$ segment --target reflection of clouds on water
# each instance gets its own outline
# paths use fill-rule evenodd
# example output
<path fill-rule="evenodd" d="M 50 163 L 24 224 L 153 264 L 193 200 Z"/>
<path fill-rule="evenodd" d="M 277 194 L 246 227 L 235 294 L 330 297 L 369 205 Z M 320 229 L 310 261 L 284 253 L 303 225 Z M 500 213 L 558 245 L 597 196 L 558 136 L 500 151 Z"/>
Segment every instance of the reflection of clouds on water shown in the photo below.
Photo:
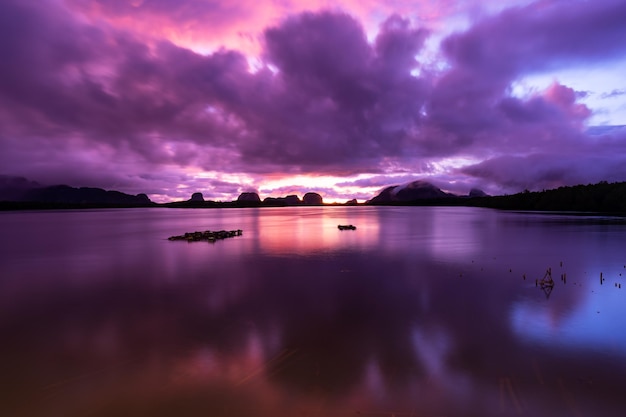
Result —
<path fill-rule="evenodd" d="M 623 305 L 625 294 L 612 287 L 602 288 L 599 284 L 595 286 L 588 285 L 595 290 L 587 289 L 585 296 L 572 305 L 565 311 L 555 313 L 553 307 L 547 304 L 527 302 L 514 304 L 511 309 L 511 324 L 514 331 L 524 340 L 542 344 L 546 346 L 556 347 L 561 350 L 583 350 L 609 356 L 626 357 L 626 335 L 624 323 L 624 310 Z"/>
<path fill-rule="evenodd" d="M 480 209 L 470 210 L 459 212 L 458 210 L 441 208 L 434 208 L 432 220 L 433 227 L 432 237 L 429 239 L 431 243 L 430 248 L 433 257 L 454 261 L 460 261 L 465 260 L 480 253 L 481 245 L 476 242 L 477 237 L 483 235 L 484 231 L 479 229 L 491 227 L 489 223 L 484 221 L 484 216 L 481 216 Z"/>
<path fill-rule="evenodd" d="M 439 380 L 443 378 L 446 372 L 446 368 L 445 359 L 452 348 L 450 337 L 444 329 L 430 329 L 430 331 L 424 329 L 416 328 L 412 331 L 413 337 L 413 343 L 416 353 L 430 378 L 434 378 Z"/>
<path fill-rule="evenodd" d="M 437 207 L 420 207 L 415 214 L 407 216 L 407 209 L 395 207 L 378 207 L 377 216 L 379 224 L 378 245 L 385 250 L 391 252 L 413 253 L 416 255 L 447 262 L 461 262 L 479 254 L 483 251 L 481 239 L 486 236 L 484 228 L 493 228 L 493 222 L 486 221 L 481 209 L 468 209 L 460 211 L 453 208 Z"/>
<path fill-rule="evenodd" d="M 238 227 L 221 212 L 175 212 L 190 216 L 187 223 L 135 238 L 107 244 L 117 248 L 103 255 L 104 262 L 85 271 L 80 268 L 66 270 L 29 266 L 27 278 L 17 275 L 18 265 L 8 265 L 14 274 L 2 288 L 18 288 L 19 302 L 1 303 L 0 329 L 4 338 L 0 353 L 7 361 L 0 382 L 12 388 L 12 402 L 0 402 L 5 411 L 29 401 L 33 387 L 55 385 L 55 397 L 69 401 L 80 394 L 82 405 L 74 410 L 59 406 L 59 414 L 73 417 L 96 404 L 109 403 L 98 416 L 118 414 L 127 407 L 126 415 L 165 415 L 178 409 L 213 415 L 272 416 L 310 415 L 347 416 L 358 411 L 420 411 L 421 415 L 463 415 L 500 416 L 520 413 L 542 416 L 564 407 L 560 377 L 568 391 L 585 399 L 584 416 L 601 402 L 608 410 L 622 398 L 611 390 L 626 383 L 611 355 L 562 354 L 561 346 L 575 347 L 577 334 L 601 340 L 619 325 L 624 309 L 619 290 L 603 286 L 603 292 L 584 298 L 574 285 L 575 275 L 546 300 L 531 280 L 508 272 L 509 264 L 546 271 L 546 259 L 561 259 L 562 253 L 548 253 L 554 248 L 572 248 L 570 232 L 562 237 L 560 227 L 547 231 L 532 225 L 501 222 L 501 214 L 486 210 L 446 209 L 435 215 L 432 208 L 386 208 L 360 212 L 356 221 L 341 210 L 320 216 L 310 209 L 294 217 L 295 210 L 272 211 L 268 219 L 259 219 L 260 211 L 237 211 L 245 236 L 216 244 L 168 242 L 162 236 L 211 226 Z M 314 240 L 311 246 L 295 234 L 274 248 L 271 235 L 292 220 L 306 229 L 325 223 L 337 238 Z M 79 239 L 60 252 L 93 255 L 94 244 Z M 549 317 L 558 331 L 537 345 L 531 333 L 547 334 Z M 357 231 L 344 233 L 335 228 L 338 221 L 357 224 Z M 596 381 L 592 390 L 577 383 L 579 374 Z M 503 245 L 500 234 L 515 235 L 513 245 Z M 470 260 L 464 248 L 470 244 L 478 248 Z M 549 249 L 535 245 L 539 236 L 550 243 Z M 595 303 L 603 303 L 600 316 L 592 315 Z M 563 256 L 570 272 L 580 266 Z M 51 403 L 41 402 L 32 406 L 43 410 Z M 595 327 L 586 334 L 575 326 Z M 292 246 L 290 239 L 300 240 L 305 246 Z M 120 220 L 112 215 L 108 230 Z M 625 352 L 623 342 L 616 338 L 618 348 Z M 539 368 L 544 385 L 535 377 Z M 440 243 L 428 242 L 440 235 Z M 261 241 L 267 234 L 270 246 Z"/>

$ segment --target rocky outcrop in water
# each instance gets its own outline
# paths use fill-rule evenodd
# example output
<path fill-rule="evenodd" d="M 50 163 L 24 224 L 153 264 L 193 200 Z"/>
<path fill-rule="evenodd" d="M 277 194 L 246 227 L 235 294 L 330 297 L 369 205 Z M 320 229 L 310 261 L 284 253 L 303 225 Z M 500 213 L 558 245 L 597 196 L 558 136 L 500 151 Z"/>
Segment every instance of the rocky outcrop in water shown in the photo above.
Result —
<path fill-rule="evenodd" d="M 256 192 L 243 192 L 238 196 L 237 201 L 238 202 L 258 203 L 262 202 L 259 196 Z"/>
<path fill-rule="evenodd" d="M 317 193 L 313 192 L 307 192 L 303 197 L 301 202 L 305 205 L 323 205 L 323 199 L 321 195 Z"/>
<path fill-rule="evenodd" d="M 297 195 L 289 195 L 285 197 L 268 197 L 263 200 L 263 205 L 274 206 L 295 206 L 300 205 L 303 203 Z"/>
<path fill-rule="evenodd" d="M 198 192 L 194 192 L 196 193 L 193 193 L 190 200 L 188 201 L 195 202 L 203 202 L 205 201 L 202 193 Z"/>

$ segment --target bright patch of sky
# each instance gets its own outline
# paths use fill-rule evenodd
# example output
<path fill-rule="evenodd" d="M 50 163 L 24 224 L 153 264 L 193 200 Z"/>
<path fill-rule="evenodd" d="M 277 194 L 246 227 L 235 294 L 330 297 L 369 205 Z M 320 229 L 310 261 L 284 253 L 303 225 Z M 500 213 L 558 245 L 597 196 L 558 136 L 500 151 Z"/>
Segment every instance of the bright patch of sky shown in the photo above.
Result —
<path fill-rule="evenodd" d="M 513 96 L 522 97 L 544 90 L 556 81 L 575 90 L 578 95 L 578 101 L 588 106 L 592 111 L 592 115 L 587 122 L 587 126 L 606 125 L 626 125 L 626 77 L 626 59 L 606 65 L 590 65 L 539 74 L 529 75 L 517 81 L 513 86 Z"/>

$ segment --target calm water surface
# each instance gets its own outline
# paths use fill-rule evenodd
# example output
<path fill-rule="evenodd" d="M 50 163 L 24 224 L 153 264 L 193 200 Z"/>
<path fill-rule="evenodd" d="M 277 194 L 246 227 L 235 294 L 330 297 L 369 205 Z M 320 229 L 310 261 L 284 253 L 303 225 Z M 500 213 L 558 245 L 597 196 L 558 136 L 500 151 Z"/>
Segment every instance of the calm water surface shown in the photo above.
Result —
<path fill-rule="evenodd" d="M 495 416 L 623 416 L 626 405 L 626 226 L 620 219 L 504 212 L 469 208 L 330 207 L 308 208 L 184 210 L 146 209 L 0 213 L 0 416 L 253 416 L 412 416 L 416 417 Z M 167 236 L 208 229 L 243 229 L 243 236 L 211 243 L 168 242 Z M 555 284 L 551 292 L 535 286 L 550 267 Z M 337 224 L 356 224 L 357 231 L 338 231 Z"/>

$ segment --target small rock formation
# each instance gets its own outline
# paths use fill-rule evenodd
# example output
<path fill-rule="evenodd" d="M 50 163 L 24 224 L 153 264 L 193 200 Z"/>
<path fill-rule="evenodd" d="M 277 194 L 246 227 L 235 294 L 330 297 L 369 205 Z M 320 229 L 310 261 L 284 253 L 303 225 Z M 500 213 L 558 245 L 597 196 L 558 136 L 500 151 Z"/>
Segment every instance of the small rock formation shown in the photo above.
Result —
<path fill-rule="evenodd" d="M 272 197 L 267 197 L 263 200 L 263 204 L 265 205 L 272 206 L 276 206 L 280 205 L 278 198 Z"/>
<path fill-rule="evenodd" d="M 190 200 L 188 201 L 197 202 L 204 202 L 203 194 L 199 192 L 195 192 L 197 193 L 193 193 Z"/>
<path fill-rule="evenodd" d="M 302 203 L 305 205 L 323 205 L 323 199 L 320 194 L 313 192 L 308 192 L 303 196 Z"/>
<path fill-rule="evenodd" d="M 302 202 L 298 196 L 296 195 L 289 195 L 284 198 L 284 200 L 286 205 L 291 206 L 296 205 L 300 205 Z"/>
<path fill-rule="evenodd" d="M 261 201 L 260 197 L 259 196 L 256 192 L 242 192 L 237 199 L 237 202 L 249 202 L 260 203 Z"/>
<path fill-rule="evenodd" d="M 348 201 L 344 204 L 346 205 L 353 206 L 353 205 L 357 205 L 358 203 L 357 199 L 352 199 Z"/>
<path fill-rule="evenodd" d="M 289 195 L 285 197 L 268 197 L 263 200 L 263 205 L 270 206 L 280 207 L 287 206 L 295 206 L 300 205 L 303 203 L 297 195 Z"/>

